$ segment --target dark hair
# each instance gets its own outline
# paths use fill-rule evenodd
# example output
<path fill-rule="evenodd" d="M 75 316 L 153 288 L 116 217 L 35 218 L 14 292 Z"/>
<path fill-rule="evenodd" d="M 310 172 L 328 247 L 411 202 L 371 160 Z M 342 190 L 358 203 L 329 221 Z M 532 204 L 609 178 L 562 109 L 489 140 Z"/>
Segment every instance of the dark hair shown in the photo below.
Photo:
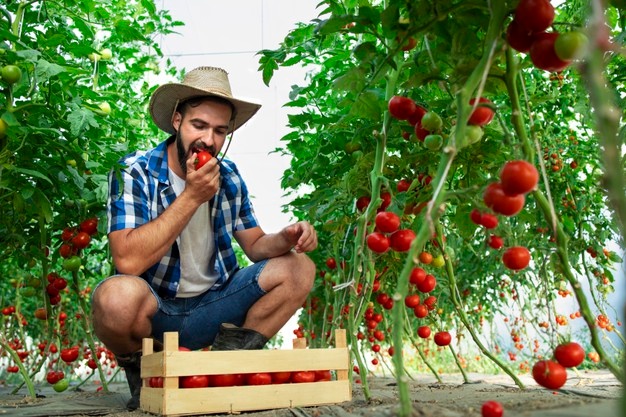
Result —
<path fill-rule="evenodd" d="M 174 112 L 179 112 L 184 118 L 186 111 L 190 108 L 194 108 L 198 106 L 204 102 L 213 102 L 223 104 L 229 106 L 231 109 L 231 121 L 235 119 L 236 113 L 236 109 L 232 102 L 227 99 L 217 96 L 196 96 L 188 99 L 179 103 L 178 104 Z"/>

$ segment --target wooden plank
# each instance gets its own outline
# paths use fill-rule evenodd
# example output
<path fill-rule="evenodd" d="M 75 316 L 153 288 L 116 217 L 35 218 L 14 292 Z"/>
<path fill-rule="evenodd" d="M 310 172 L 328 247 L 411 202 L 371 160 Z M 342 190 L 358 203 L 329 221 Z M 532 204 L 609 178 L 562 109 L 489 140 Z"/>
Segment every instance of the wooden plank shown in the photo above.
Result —
<path fill-rule="evenodd" d="M 350 388 L 347 381 L 327 381 L 311 383 L 230 387 L 224 387 L 189 389 L 164 390 L 164 401 L 166 405 L 161 414 L 167 416 L 174 416 L 198 414 L 225 413 L 319 405 L 328 404 L 334 404 L 350 400 Z"/>
<path fill-rule="evenodd" d="M 349 365 L 349 353 L 346 347 L 338 349 L 305 349 L 283 350 L 229 351 L 158 352 L 141 359 L 146 365 L 142 365 L 142 377 L 155 376 L 175 376 L 241 373 L 286 371 L 309 370 L 347 370 Z M 163 373 L 158 372 L 159 358 L 153 356 L 163 354 Z"/>

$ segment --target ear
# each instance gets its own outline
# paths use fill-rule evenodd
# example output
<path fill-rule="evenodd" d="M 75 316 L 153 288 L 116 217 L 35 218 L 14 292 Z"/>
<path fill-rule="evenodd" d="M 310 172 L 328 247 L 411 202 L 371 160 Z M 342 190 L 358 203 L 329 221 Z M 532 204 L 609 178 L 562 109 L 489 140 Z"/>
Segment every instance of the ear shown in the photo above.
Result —
<path fill-rule="evenodd" d="M 182 116 L 180 112 L 174 112 L 173 116 L 172 117 L 172 125 L 175 130 L 178 131 L 182 122 Z"/>

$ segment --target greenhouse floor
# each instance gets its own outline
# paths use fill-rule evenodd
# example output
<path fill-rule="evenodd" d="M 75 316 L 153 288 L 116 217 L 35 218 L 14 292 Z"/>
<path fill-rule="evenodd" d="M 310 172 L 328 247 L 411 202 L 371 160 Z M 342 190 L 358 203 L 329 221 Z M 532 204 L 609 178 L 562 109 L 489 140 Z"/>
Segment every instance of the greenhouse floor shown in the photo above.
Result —
<path fill-rule="evenodd" d="M 423 417 L 479 417 L 482 403 L 489 400 L 499 401 L 504 407 L 504 417 L 624 417 L 626 414 L 620 407 L 623 386 L 607 371 L 582 371 L 577 375 L 572 371 L 565 386 L 559 391 L 546 390 L 538 386 L 528 374 L 519 377 L 526 386 L 524 390 L 519 389 L 507 375 L 469 374 L 470 383 L 464 383 L 460 375 L 442 375 L 442 383 L 437 382 L 432 375 L 420 375 L 410 382 L 410 391 L 413 402 L 413 415 Z M 79 416 L 138 417 L 152 415 L 139 410 L 127 412 L 124 405 L 128 397 L 127 386 L 121 382 L 112 385 L 108 393 L 96 392 L 96 386 L 84 386 L 82 391 L 69 390 L 60 394 L 53 391 L 47 386 L 41 388 L 37 399 L 25 398 L 24 391 L 12 396 L 8 387 L 0 388 L 0 415 L 20 417 Z M 257 412 L 240 413 L 246 416 L 263 417 L 372 417 L 397 415 L 398 397 L 395 379 L 387 377 L 372 377 L 368 379 L 372 400 L 366 401 L 360 384 L 353 384 L 353 401 L 324 406 L 269 410 Z"/>

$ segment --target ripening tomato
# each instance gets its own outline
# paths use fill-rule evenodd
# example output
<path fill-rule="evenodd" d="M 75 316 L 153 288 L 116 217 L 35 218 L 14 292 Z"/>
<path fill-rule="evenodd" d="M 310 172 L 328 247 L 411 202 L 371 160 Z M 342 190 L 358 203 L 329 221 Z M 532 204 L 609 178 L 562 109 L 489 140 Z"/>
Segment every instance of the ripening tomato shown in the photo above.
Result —
<path fill-rule="evenodd" d="M 183 376 L 179 377 L 179 384 L 180 388 L 204 388 L 209 386 L 209 375 L 194 375 L 192 376 Z"/>
<path fill-rule="evenodd" d="M 426 339 L 427 338 L 431 335 L 431 330 L 429 326 L 425 325 L 424 326 L 420 326 L 417 331 L 419 337 L 422 338 Z"/>
<path fill-rule="evenodd" d="M 208 162 L 211 160 L 212 156 L 208 151 L 201 151 L 196 154 L 195 165 L 195 169 L 198 170 Z"/>
<path fill-rule="evenodd" d="M 585 352 L 581 345 L 575 342 L 569 342 L 560 344 L 555 348 L 554 352 L 554 356 L 558 363 L 566 368 L 579 366 L 583 362 L 585 358 Z"/>
<path fill-rule="evenodd" d="M 567 372 L 565 368 L 557 362 L 550 360 L 543 360 L 536 362 L 532 369 L 532 376 L 537 383 L 542 386 L 549 389 L 559 389 L 565 384 L 567 377 Z"/>
<path fill-rule="evenodd" d="M 561 72 L 572 62 L 562 60 L 556 55 L 555 44 L 556 40 L 559 36 L 559 33 L 555 32 L 544 32 L 534 35 L 534 39 L 530 49 L 530 56 L 534 66 L 540 69 L 551 72 Z"/>
<path fill-rule="evenodd" d="M 378 232 L 373 232 L 368 234 L 366 238 L 366 242 L 369 249 L 377 253 L 383 253 L 387 251 L 390 246 L 390 242 L 388 237 L 382 233 Z"/>
<path fill-rule="evenodd" d="M 418 258 L 421 263 L 427 265 L 431 264 L 433 260 L 433 258 L 432 254 L 426 251 L 422 251 L 419 255 Z"/>
<path fill-rule="evenodd" d="M 448 346 L 451 342 L 452 337 L 451 336 L 449 332 L 445 331 L 439 331 L 441 332 L 437 332 L 434 336 L 434 342 L 439 346 Z"/>
<path fill-rule="evenodd" d="M 555 10 L 549 0 L 521 0 L 516 8 L 514 20 L 521 26 L 528 31 L 534 33 L 543 31 L 549 28 L 553 23 L 555 16 Z"/>
<path fill-rule="evenodd" d="M 382 211 L 376 214 L 375 223 L 377 228 L 380 232 L 387 233 L 392 233 L 399 229 L 400 223 L 400 218 L 396 213 L 386 211 Z"/>
<path fill-rule="evenodd" d="M 467 124 L 471 125 L 484 126 L 490 123 L 494 116 L 494 112 L 491 108 L 482 106 L 477 106 L 471 114 Z M 481 103 L 491 104 L 490 100 L 486 98 L 480 97 L 478 101 Z M 470 105 L 474 106 L 476 99 L 472 98 L 469 102 Z"/>
<path fill-rule="evenodd" d="M 388 107 L 389 113 L 395 118 L 399 120 L 407 120 L 416 110 L 416 106 L 415 102 L 411 99 L 407 97 L 401 96 L 394 96 L 389 100 Z"/>
<path fill-rule="evenodd" d="M 401 229 L 391 234 L 389 239 L 390 247 L 394 250 L 398 252 L 404 252 L 408 251 L 412 243 L 416 236 L 415 232 L 410 229 Z"/>
<path fill-rule="evenodd" d="M 95 218 L 90 218 L 83 221 L 79 226 L 80 231 L 85 232 L 91 236 L 97 233 L 98 223 L 98 219 L 94 217 Z"/>
<path fill-rule="evenodd" d="M 74 236 L 71 241 L 73 247 L 77 249 L 82 249 L 86 248 L 89 244 L 91 240 L 91 238 L 89 234 L 85 232 L 81 231 Z"/>
<path fill-rule="evenodd" d="M 517 51 L 525 53 L 529 51 L 533 41 L 533 33 L 523 28 L 514 18 L 507 28 L 506 38 L 508 43 L 511 47 Z"/>
<path fill-rule="evenodd" d="M 534 165 L 524 160 L 515 160 L 505 163 L 500 173 L 500 184 L 505 194 L 512 196 L 519 194 L 525 194 L 533 190 L 537 185 L 539 178 L 539 173 Z"/>
<path fill-rule="evenodd" d="M 496 401 L 491 400 L 483 403 L 481 409 L 482 417 L 502 417 L 504 412 L 503 405 Z"/>
<path fill-rule="evenodd" d="M 525 247 L 521 246 L 516 246 L 510 248 L 505 251 L 502 257 L 502 261 L 507 268 L 517 271 L 523 269 L 527 267 L 530 261 L 531 257 L 529 250 Z"/>
<path fill-rule="evenodd" d="M 314 382 L 315 380 L 315 371 L 295 371 L 297 372 L 293 372 L 291 379 L 292 383 L 305 383 Z"/>
<path fill-rule="evenodd" d="M 272 383 L 272 376 L 268 373 L 252 373 L 245 375 L 245 380 L 247 385 L 268 385 Z"/>
<path fill-rule="evenodd" d="M 513 216 L 521 211 L 525 202 L 525 195 L 521 194 L 510 196 L 505 194 L 500 183 L 498 182 L 489 184 L 484 192 L 483 197 L 484 203 L 495 212 L 507 216 Z"/>
<path fill-rule="evenodd" d="M 281 384 L 290 382 L 292 373 L 289 371 L 276 371 L 278 372 L 273 372 L 271 373 L 272 383 L 275 384 Z"/>

